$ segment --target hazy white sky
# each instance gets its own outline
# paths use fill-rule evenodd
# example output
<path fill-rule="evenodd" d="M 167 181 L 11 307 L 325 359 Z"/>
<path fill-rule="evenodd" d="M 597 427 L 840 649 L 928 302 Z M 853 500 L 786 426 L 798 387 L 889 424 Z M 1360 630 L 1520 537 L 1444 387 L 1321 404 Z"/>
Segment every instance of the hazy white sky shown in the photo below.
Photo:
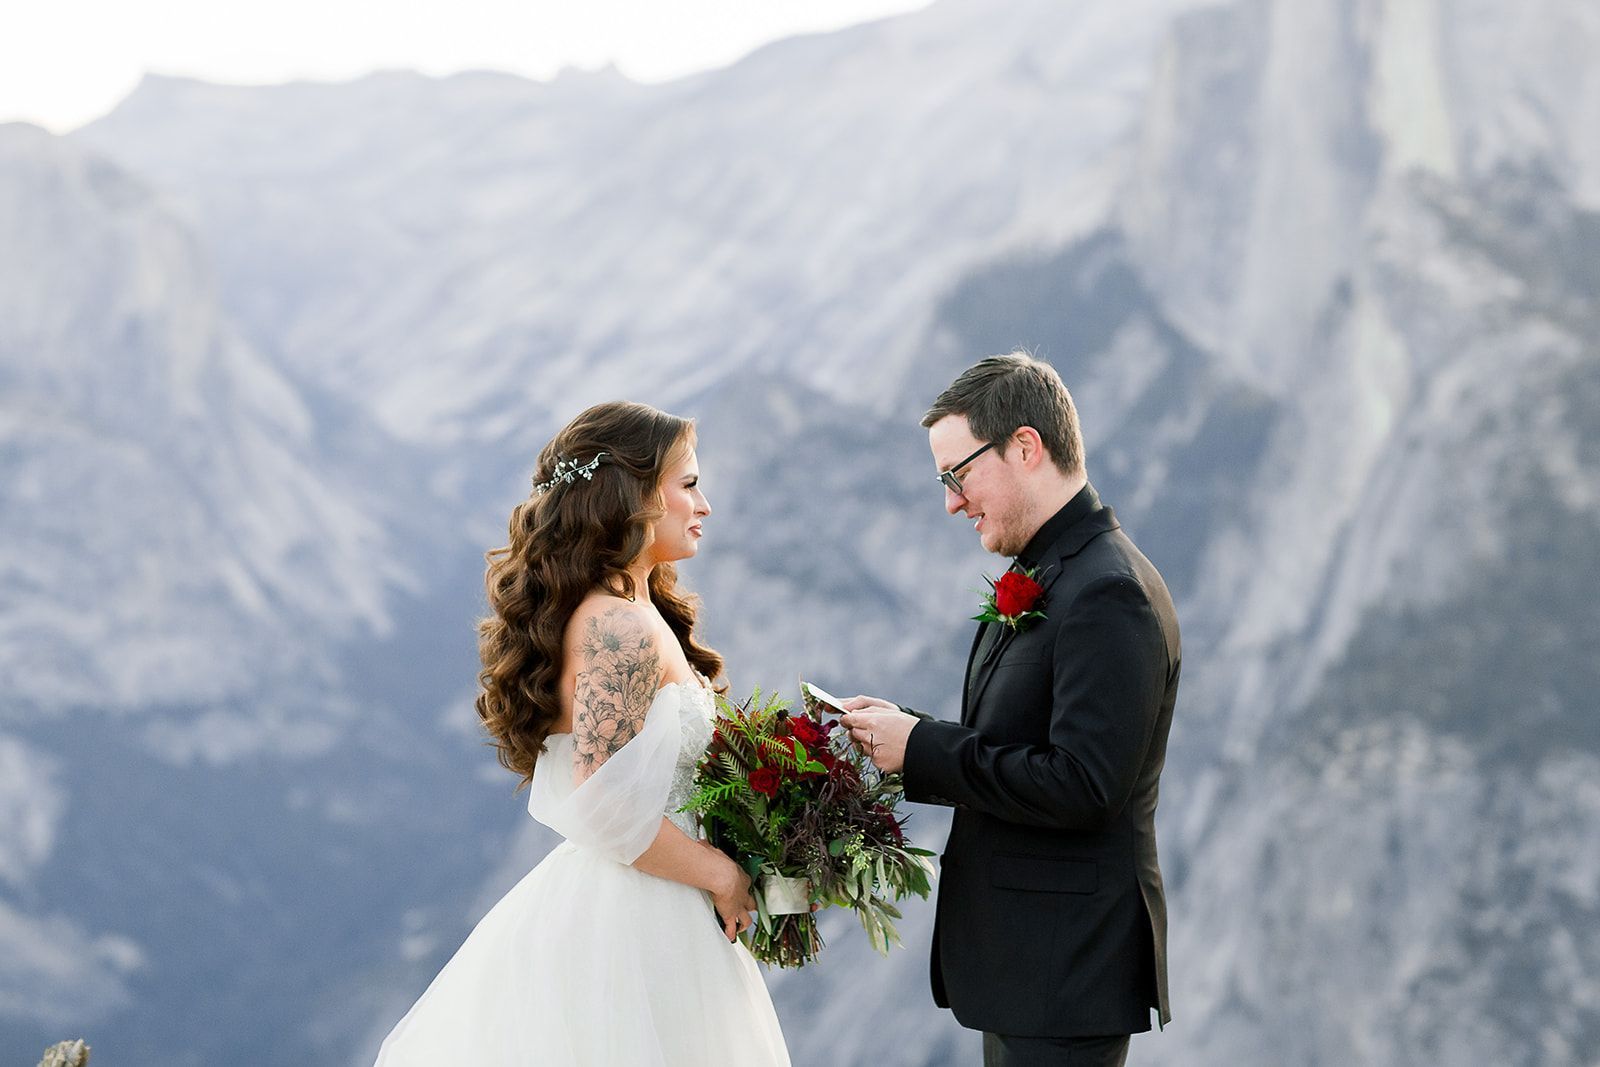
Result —
<path fill-rule="evenodd" d="M 658 81 L 731 62 L 763 43 L 796 33 L 825 30 L 927 6 L 927 0 L 274 0 L 35 0 L 10 5 L 0 25 L 0 121 L 23 119 L 63 132 L 105 113 L 148 71 L 238 83 L 272 83 L 296 79 L 341 80 L 379 69 L 407 68 L 438 76 L 466 69 L 498 69 L 546 79 L 565 66 L 595 67 L 610 62 L 638 81 Z"/>

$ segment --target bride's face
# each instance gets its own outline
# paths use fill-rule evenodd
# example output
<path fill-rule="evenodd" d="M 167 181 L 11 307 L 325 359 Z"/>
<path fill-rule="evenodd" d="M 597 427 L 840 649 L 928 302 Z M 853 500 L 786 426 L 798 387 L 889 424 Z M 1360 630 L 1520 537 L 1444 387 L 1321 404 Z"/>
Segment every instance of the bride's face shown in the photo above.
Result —
<path fill-rule="evenodd" d="M 696 454 L 691 447 L 685 455 L 667 469 L 659 486 L 665 513 L 654 523 L 652 542 L 646 550 L 654 563 L 674 562 L 696 555 L 702 533 L 702 520 L 711 513 L 710 505 L 699 487 L 699 472 Z"/>

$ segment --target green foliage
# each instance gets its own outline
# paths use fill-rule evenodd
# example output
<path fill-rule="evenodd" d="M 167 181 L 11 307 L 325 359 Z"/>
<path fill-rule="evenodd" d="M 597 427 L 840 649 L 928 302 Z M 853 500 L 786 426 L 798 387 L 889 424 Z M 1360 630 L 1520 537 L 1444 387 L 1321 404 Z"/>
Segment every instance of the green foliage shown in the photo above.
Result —
<path fill-rule="evenodd" d="M 680 810 L 697 814 L 701 814 L 714 810 L 733 799 L 737 794 L 750 791 L 748 785 L 744 780 L 731 780 L 707 785 L 694 795 Z"/>

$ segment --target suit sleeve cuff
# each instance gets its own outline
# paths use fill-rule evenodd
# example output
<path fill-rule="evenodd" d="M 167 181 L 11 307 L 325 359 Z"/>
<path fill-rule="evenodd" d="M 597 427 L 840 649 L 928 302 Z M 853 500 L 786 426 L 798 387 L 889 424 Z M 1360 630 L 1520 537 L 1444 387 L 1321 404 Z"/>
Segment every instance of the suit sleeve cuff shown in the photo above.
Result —
<path fill-rule="evenodd" d="M 948 797 L 958 779 L 959 756 L 956 751 L 971 731 L 957 724 L 922 716 L 908 736 L 902 778 L 906 798 L 914 802 L 956 806 L 961 804 Z"/>

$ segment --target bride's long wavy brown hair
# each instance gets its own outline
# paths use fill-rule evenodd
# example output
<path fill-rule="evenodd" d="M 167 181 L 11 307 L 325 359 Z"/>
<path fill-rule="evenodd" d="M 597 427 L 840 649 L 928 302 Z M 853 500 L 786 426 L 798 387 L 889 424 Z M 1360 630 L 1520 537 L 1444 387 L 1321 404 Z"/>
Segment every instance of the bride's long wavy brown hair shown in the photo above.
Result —
<path fill-rule="evenodd" d="M 504 765 L 528 784 L 549 733 L 561 717 L 559 686 L 563 668 L 565 626 L 585 596 L 598 588 L 629 599 L 635 595 L 634 578 L 625 570 L 650 543 L 652 524 L 665 513 L 659 490 L 663 475 L 695 444 L 694 422 L 636 402 L 610 402 L 591 407 L 571 421 L 539 454 L 533 484 L 553 479 L 558 461 L 575 460 L 585 465 L 600 451 L 607 455 L 592 474 L 532 495 L 511 512 L 508 545 L 487 552 L 486 591 L 491 614 L 478 623 L 481 689 L 475 705 Z M 654 566 L 648 580 L 650 599 L 678 639 L 692 667 L 710 679 L 720 678 L 723 658 L 694 637 L 698 598 L 678 590 L 676 570 L 670 563 Z"/>

